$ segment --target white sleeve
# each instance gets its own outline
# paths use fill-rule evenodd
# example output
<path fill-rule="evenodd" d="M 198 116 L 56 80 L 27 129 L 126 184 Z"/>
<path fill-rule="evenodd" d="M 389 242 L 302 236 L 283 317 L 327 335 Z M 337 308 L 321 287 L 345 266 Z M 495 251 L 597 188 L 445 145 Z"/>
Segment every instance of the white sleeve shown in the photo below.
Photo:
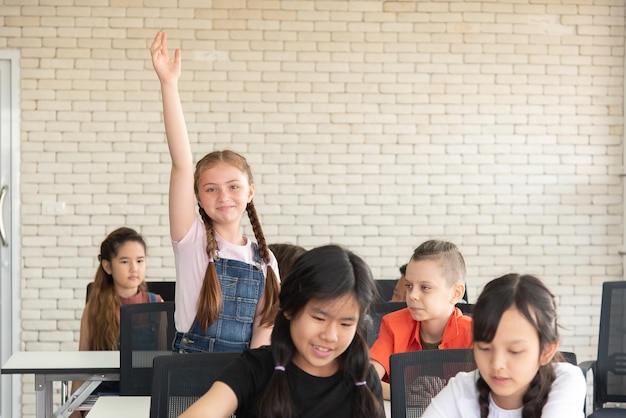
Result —
<path fill-rule="evenodd" d="M 541 418 L 560 418 L 565 417 L 580 418 L 584 417 L 583 409 L 586 397 L 586 391 L 587 387 L 585 378 L 581 370 L 578 366 L 565 362 L 555 364 L 556 377 L 551 389 L 547 402 L 542 411 Z"/>
<path fill-rule="evenodd" d="M 471 372 L 460 372 L 454 377 L 450 379 L 448 383 L 431 402 L 421 418 L 480 418 L 479 406 L 478 406 L 476 385 L 477 375 L 477 371 Z"/>

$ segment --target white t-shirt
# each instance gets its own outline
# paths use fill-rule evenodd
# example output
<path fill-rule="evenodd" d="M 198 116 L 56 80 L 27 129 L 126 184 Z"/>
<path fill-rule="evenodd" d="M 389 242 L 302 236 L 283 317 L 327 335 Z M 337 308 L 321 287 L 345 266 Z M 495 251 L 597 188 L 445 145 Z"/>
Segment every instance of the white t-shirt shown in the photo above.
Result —
<path fill-rule="evenodd" d="M 584 418 L 583 408 L 586 396 L 586 381 L 579 367 L 569 363 L 555 363 L 556 377 L 551 389 L 547 402 L 542 411 L 541 418 Z M 421 418 L 480 418 L 480 412 L 476 382 L 479 375 L 477 370 L 470 372 L 461 372 L 451 379 L 446 386 L 432 401 Z M 498 407 L 490 397 L 489 418 L 522 418 L 522 408 L 511 410 L 505 410 Z"/>
<path fill-rule="evenodd" d="M 179 242 L 172 241 L 175 258 L 176 280 L 175 302 L 176 306 L 174 318 L 177 331 L 186 333 L 190 329 L 196 316 L 198 299 L 209 260 L 206 250 L 206 232 L 203 222 L 197 217 L 191 228 Z M 236 245 L 226 241 L 216 233 L 216 239 L 219 250 L 218 254 L 220 258 L 236 260 L 250 264 L 254 264 L 254 250 L 251 240 L 244 236 L 246 245 Z M 277 276 L 279 277 L 278 265 L 275 256 L 270 252 L 270 264 Z M 263 302 L 263 293 L 257 307 L 257 315 Z M 263 273 L 267 276 L 267 266 L 262 265 Z"/>

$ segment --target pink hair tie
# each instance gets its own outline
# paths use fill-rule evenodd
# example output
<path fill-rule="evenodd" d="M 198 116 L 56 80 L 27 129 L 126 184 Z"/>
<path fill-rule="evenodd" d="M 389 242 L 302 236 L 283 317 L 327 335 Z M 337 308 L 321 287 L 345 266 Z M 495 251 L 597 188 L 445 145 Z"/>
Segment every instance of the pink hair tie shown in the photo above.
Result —
<path fill-rule="evenodd" d="M 357 381 L 359 382 L 355 382 L 355 386 L 363 386 L 367 384 L 367 382 L 365 381 Z"/>
<path fill-rule="evenodd" d="M 283 366 L 277 365 L 279 366 L 275 366 L 274 369 L 275 370 L 285 372 L 285 367 Z"/>

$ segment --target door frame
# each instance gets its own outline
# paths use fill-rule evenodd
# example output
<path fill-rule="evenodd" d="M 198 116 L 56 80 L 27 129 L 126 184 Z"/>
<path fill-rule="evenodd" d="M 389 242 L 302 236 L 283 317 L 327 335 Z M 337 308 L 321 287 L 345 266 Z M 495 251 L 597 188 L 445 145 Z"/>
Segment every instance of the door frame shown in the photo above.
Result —
<path fill-rule="evenodd" d="M 9 186 L 4 208 L 0 208 L 0 214 L 4 219 L 7 236 L 8 246 L 0 246 L 0 360 L 3 365 L 13 352 L 19 351 L 21 332 L 20 265 L 21 232 L 20 178 L 20 137 L 21 133 L 20 122 L 20 54 L 18 50 L 0 50 L 0 61 L 9 63 L 9 79 L 7 80 L 4 74 L 0 75 L 3 92 L 8 86 L 8 96 L 4 93 L 0 93 L 0 184 Z M 0 379 L 0 418 L 21 417 L 21 392 L 19 375 L 3 375 Z M 3 210 L 10 210 L 10 219 L 4 215 Z"/>

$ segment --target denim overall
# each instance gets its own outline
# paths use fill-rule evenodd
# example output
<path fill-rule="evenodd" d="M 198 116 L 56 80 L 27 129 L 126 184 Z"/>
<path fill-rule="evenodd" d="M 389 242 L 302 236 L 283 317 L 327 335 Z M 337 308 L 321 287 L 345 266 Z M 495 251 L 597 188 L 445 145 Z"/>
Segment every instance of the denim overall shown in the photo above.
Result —
<path fill-rule="evenodd" d="M 147 349 L 155 347 L 157 339 L 156 325 L 158 321 L 158 317 L 151 317 L 148 323 L 144 325 L 139 325 L 134 327 L 134 331 L 138 334 L 137 337 L 133 338 L 133 349 L 136 350 L 143 348 Z M 120 385 L 119 381 L 103 381 L 92 394 L 100 396 L 113 395 L 118 395 L 120 390 Z M 149 303 L 157 303 L 157 295 L 148 291 Z M 119 336 L 118 338 L 118 348 L 119 346 Z M 141 347 L 137 347 L 138 344 Z"/>
<path fill-rule="evenodd" d="M 222 308 L 216 321 L 209 325 L 206 335 L 195 317 L 191 328 L 187 333 L 177 332 L 173 345 L 173 351 L 179 353 L 210 352 L 239 352 L 249 348 L 256 308 L 264 288 L 265 278 L 261 266 L 262 260 L 259 254 L 257 245 L 253 243 L 255 264 L 253 265 L 240 261 L 228 259 L 218 259 L 214 261 L 222 293 Z"/>

